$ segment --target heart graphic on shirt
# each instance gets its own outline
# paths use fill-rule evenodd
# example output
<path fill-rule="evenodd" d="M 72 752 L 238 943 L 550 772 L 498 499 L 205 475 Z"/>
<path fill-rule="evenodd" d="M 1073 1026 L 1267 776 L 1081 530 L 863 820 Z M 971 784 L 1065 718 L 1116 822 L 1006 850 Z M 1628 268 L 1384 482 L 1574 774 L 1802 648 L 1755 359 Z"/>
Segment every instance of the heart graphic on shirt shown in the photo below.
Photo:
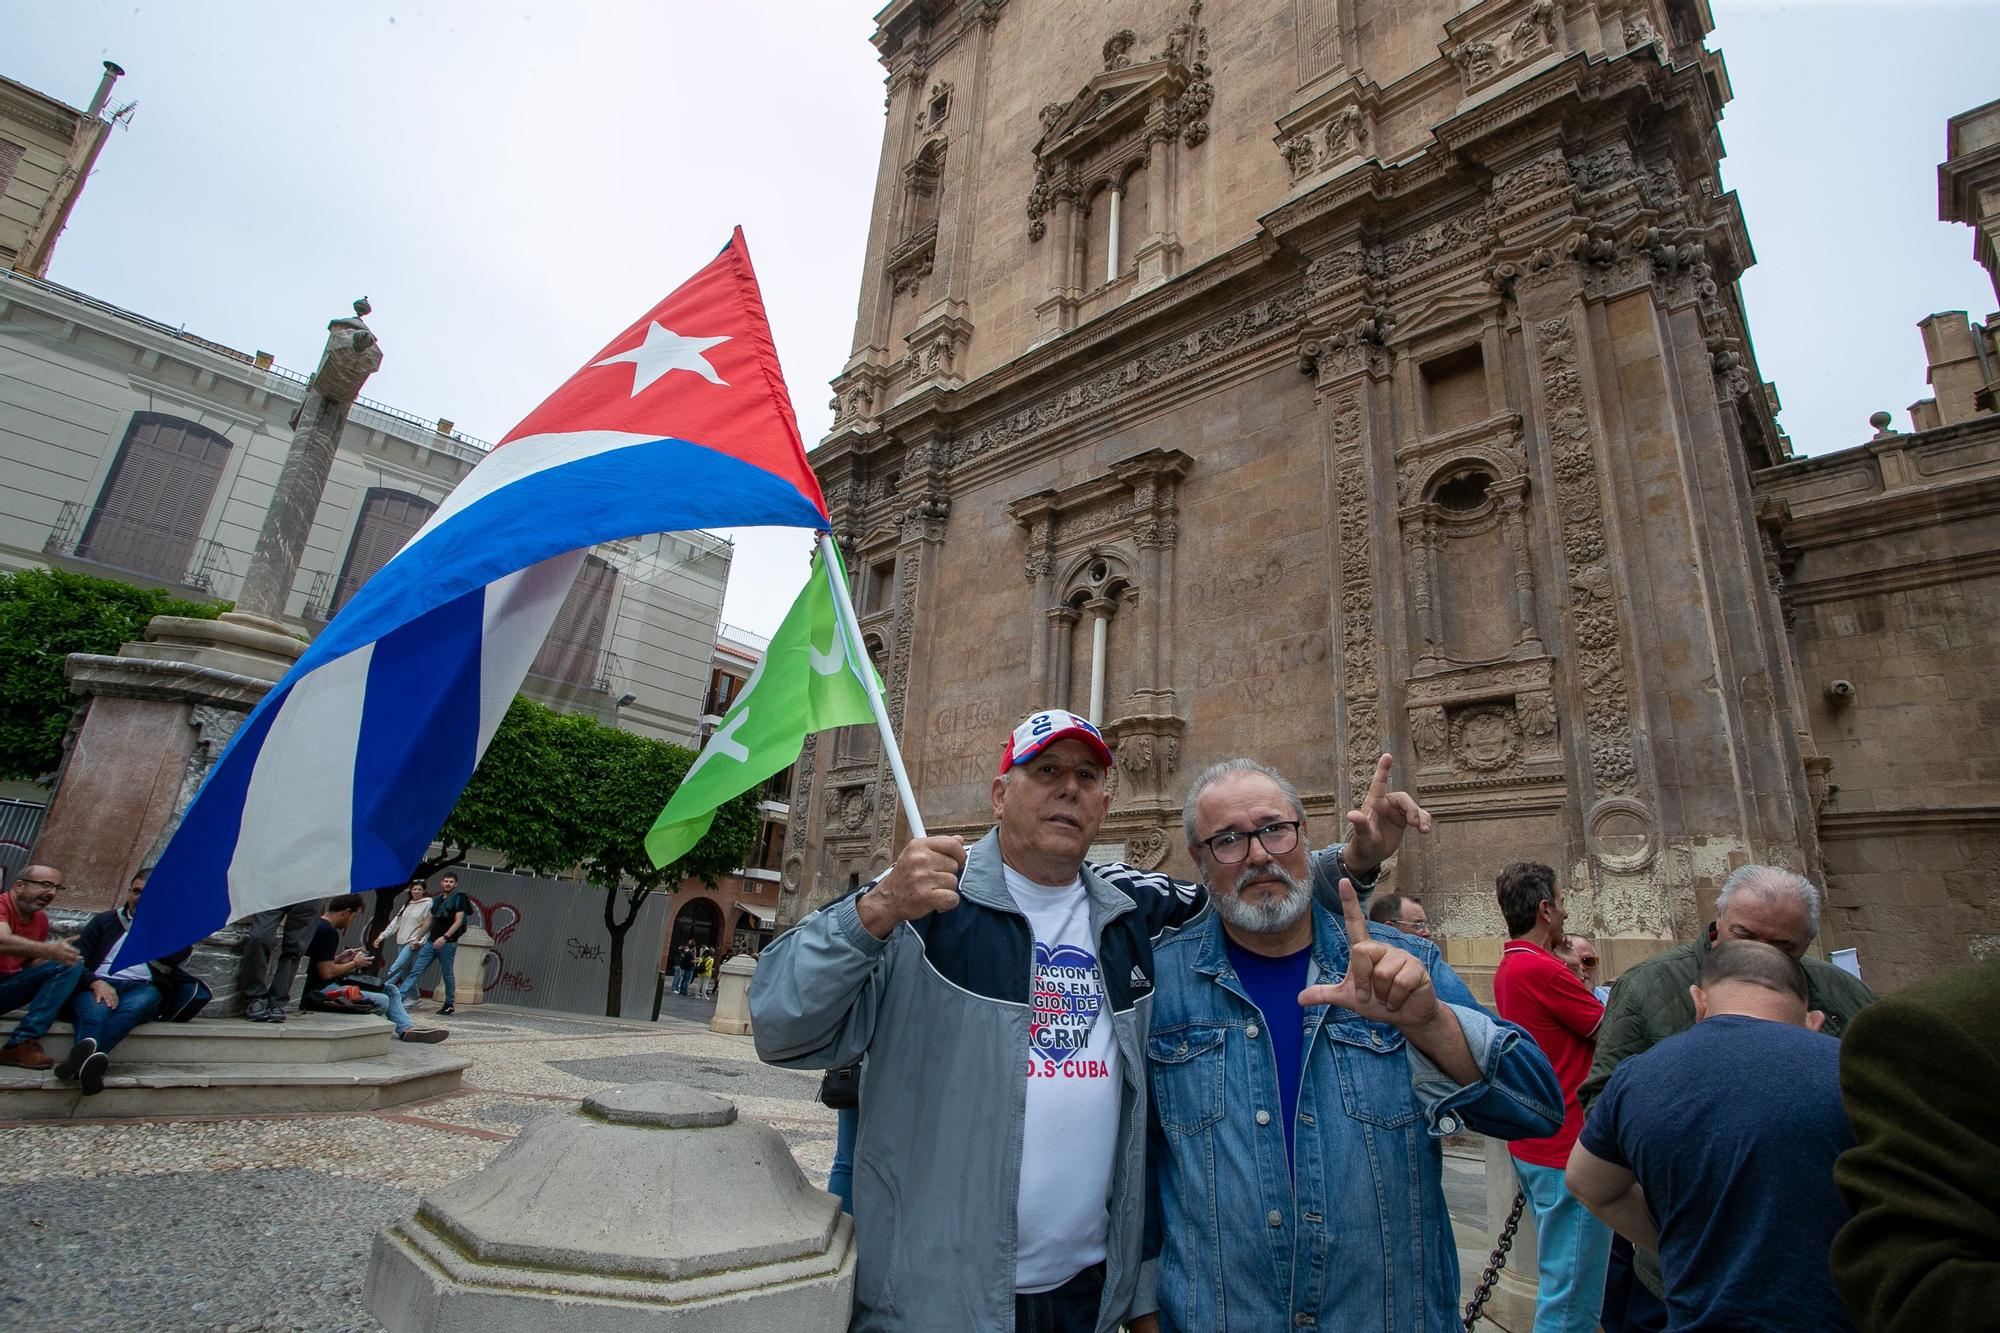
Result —
<path fill-rule="evenodd" d="M 1030 1050 L 1038 1057 L 1062 1063 L 1081 1054 L 1087 1046 L 1092 1028 L 1104 1007 L 1103 989 L 1096 958 L 1083 948 L 1066 944 L 1051 946 L 1038 942 L 1035 946 L 1035 970 L 1031 996 Z"/>

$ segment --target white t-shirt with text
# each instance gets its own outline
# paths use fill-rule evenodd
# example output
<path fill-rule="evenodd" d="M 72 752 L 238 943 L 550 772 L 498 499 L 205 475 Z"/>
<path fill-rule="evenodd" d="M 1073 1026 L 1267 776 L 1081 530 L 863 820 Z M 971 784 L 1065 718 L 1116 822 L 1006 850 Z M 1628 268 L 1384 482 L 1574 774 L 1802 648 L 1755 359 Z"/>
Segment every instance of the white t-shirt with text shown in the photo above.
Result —
<path fill-rule="evenodd" d="M 1117 1147 L 1121 1084 L 1111 1013 L 1090 923 L 1089 900 L 1079 879 L 1064 887 L 1040 886 L 1003 864 L 1006 888 L 1032 926 L 1035 966 L 1032 985 L 1026 1109 L 1018 1205 L 1016 1290 L 1028 1294 L 1052 1289 L 1106 1256 L 1109 1196 Z"/>

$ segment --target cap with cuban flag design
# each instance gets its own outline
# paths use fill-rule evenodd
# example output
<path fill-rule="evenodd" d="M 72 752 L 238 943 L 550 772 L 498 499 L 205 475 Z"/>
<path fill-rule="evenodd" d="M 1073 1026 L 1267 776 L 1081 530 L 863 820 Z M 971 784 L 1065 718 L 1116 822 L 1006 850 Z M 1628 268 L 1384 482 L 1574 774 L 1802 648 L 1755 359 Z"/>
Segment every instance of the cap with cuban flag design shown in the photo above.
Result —
<path fill-rule="evenodd" d="M 1087 720 L 1066 710 L 1050 709 L 1031 714 L 1013 730 L 1003 751 L 999 772 L 1002 776 L 1016 765 L 1026 762 L 1055 742 L 1067 738 L 1077 739 L 1087 746 L 1107 768 L 1112 764 L 1112 755 L 1097 727 Z"/>

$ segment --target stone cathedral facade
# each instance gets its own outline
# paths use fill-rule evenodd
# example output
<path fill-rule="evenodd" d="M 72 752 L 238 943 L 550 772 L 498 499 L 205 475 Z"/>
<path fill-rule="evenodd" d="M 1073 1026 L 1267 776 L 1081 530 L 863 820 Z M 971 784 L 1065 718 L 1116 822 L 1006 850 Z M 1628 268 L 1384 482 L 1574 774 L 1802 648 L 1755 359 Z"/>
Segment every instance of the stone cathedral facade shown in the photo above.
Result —
<path fill-rule="evenodd" d="M 1705 0 L 893 0 L 874 37 L 888 74 L 887 118 L 852 357 L 834 382 L 836 422 L 815 455 L 924 815 L 933 832 L 983 833 L 1003 733 L 1037 705 L 1093 712 L 1116 750 L 1115 795 L 1099 854 L 1186 872 L 1178 818 L 1186 779 L 1210 760 L 1249 753 L 1297 779 L 1318 841 L 1333 838 L 1380 751 L 1439 821 L 1397 858 L 1395 884 L 1423 896 L 1461 966 L 1495 963 L 1503 935 L 1492 878 L 1516 858 L 1557 865 L 1572 918 L 1621 966 L 1697 929 L 1731 867 L 1760 859 L 1823 874 L 1814 803 L 1825 792 L 1777 593 L 1780 544 L 1759 520 L 1751 475 L 1789 457 L 1751 349 L 1735 279 L 1754 260 L 1736 200 L 1719 186 L 1717 121 L 1731 92 Z M 798 778 L 781 916 L 792 919 L 887 866 L 906 834 L 878 746 L 853 729 L 809 741 Z"/>

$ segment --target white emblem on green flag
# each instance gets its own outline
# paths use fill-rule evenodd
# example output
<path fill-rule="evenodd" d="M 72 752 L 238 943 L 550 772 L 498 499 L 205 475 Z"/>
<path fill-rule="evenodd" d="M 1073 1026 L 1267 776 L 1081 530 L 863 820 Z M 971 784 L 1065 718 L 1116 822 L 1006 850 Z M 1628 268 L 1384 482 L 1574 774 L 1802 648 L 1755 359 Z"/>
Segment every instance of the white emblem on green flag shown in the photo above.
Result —
<path fill-rule="evenodd" d="M 684 856 L 709 829 L 716 808 L 795 763 L 808 733 L 875 720 L 860 670 L 874 671 L 865 661 L 856 666 L 852 645 L 859 641 L 851 625 L 841 625 L 829 579 L 845 574 L 826 570 L 821 553 L 815 550 L 809 582 L 792 606 L 746 685 L 646 836 L 645 845 L 654 865 L 664 867 Z"/>

